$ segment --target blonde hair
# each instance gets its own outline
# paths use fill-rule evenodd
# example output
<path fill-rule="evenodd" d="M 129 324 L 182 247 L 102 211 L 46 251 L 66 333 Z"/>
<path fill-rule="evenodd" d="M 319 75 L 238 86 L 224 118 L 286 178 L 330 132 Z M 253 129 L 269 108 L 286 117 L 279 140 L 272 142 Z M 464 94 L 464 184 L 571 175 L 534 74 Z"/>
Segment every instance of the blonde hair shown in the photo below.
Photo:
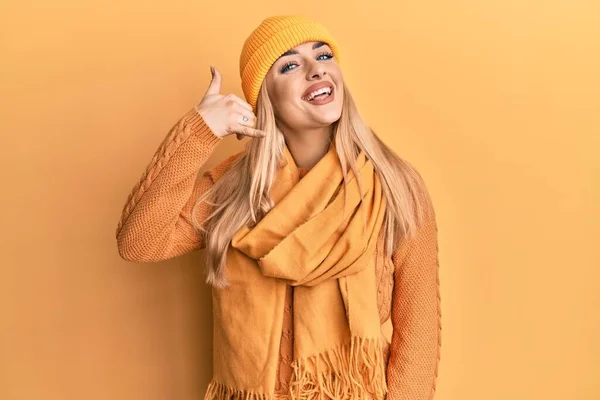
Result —
<path fill-rule="evenodd" d="M 283 133 L 278 129 L 272 105 L 264 81 L 259 92 L 257 107 L 257 128 L 267 132 L 267 137 L 249 140 L 242 155 L 234 160 L 227 172 L 205 193 L 195 203 L 192 220 L 196 228 L 202 231 L 206 238 L 205 260 L 206 264 L 206 283 L 218 288 L 226 287 L 228 283 L 225 274 L 227 251 L 233 236 L 244 225 L 252 226 L 259 222 L 274 206 L 270 193 L 277 170 L 285 161 L 283 150 L 285 143 Z M 361 149 L 372 163 L 381 181 L 387 205 L 384 223 L 386 256 L 391 257 L 399 240 L 403 237 L 414 235 L 423 218 L 423 205 L 416 194 L 425 187 L 420 175 L 409 163 L 398 156 L 365 124 L 358 111 L 348 88 L 344 84 L 344 97 L 340 119 L 333 125 L 333 140 L 342 168 L 345 186 L 348 167 L 358 176 L 355 160 Z M 203 221 L 199 222 L 196 214 L 200 204 L 205 201 L 213 208 L 212 213 Z"/>

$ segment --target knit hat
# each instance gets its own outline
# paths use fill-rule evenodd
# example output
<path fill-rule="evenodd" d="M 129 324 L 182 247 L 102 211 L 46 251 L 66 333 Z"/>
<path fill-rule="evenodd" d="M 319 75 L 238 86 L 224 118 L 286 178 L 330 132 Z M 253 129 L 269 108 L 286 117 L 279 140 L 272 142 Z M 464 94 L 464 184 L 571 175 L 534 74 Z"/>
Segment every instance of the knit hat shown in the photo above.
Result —
<path fill-rule="evenodd" d="M 250 35 L 244 43 L 239 62 L 242 87 L 247 102 L 256 110 L 256 104 L 261 85 L 268 71 L 275 61 L 285 52 L 303 43 L 313 41 L 319 41 L 327 43 L 331 49 L 335 58 L 339 63 L 339 48 L 337 42 L 323 25 L 317 22 L 301 16 L 273 16 L 265 19 L 260 24 Z"/>

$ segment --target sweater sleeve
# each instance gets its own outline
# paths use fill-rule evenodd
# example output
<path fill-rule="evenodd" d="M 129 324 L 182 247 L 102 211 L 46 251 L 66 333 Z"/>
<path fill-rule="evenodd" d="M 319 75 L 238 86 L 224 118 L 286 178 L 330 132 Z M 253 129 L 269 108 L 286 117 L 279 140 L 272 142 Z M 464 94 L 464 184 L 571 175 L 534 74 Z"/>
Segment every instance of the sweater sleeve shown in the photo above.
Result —
<path fill-rule="evenodd" d="M 205 247 L 204 235 L 192 226 L 192 209 L 198 197 L 212 187 L 213 181 L 209 173 L 205 173 L 198 179 L 198 172 L 213 152 L 222 138 L 218 137 L 205 123 L 195 108 L 184 115 L 171 129 L 128 197 L 116 230 L 116 236 L 119 255 L 125 260 L 137 262 L 154 262 L 169 259 Z M 201 222 L 210 213 L 209 208 L 205 202 L 199 207 L 198 217 Z"/>
<path fill-rule="evenodd" d="M 427 190 L 424 188 L 416 197 L 424 206 L 424 220 L 414 237 L 402 239 L 392 256 L 395 269 L 394 276 L 394 287 L 392 295 L 392 319 L 393 331 L 390 349 L 390 356 L 387 371 L 388 393 L 387 400 L 431 400 L 434 396 L 440 355 L 441 339 L 441 320 L 437 228 L 435 214 Z"/>

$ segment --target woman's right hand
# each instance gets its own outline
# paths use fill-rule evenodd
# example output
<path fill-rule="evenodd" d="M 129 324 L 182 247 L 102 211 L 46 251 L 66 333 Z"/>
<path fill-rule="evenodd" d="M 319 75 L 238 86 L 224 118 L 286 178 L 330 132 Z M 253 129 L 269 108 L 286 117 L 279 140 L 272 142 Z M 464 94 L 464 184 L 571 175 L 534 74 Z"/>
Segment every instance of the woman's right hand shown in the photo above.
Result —
<path fill-rule="evenodd" d="M 221 73 L 215 68 L 211 66 L 212 79 L 205 95 L 200 103 L 197 107 L 197 110 L 208 126 L 217 136 L 222 137 L 233 134 L 237 135 L 239 141 L 245 136 L 261 138 L 266 136 L 266 132 L 254 128 L 257 120 L 249 104 L 234 94 L 223 95 L 219 93 L 221 88 Z"/>

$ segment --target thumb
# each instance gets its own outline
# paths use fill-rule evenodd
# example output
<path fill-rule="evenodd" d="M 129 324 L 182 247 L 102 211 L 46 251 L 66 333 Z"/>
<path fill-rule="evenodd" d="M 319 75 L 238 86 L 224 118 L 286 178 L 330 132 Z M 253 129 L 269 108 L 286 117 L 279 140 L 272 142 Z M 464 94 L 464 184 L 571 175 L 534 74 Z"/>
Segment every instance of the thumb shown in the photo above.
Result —
<path fill-rule="evenodd" d="M 221 75 L 219 71 L 215 68 L 211 66 L 212 79 L 206 93 L 207 96 L 212 95 L 219 94 L 221 87 Z"/>

